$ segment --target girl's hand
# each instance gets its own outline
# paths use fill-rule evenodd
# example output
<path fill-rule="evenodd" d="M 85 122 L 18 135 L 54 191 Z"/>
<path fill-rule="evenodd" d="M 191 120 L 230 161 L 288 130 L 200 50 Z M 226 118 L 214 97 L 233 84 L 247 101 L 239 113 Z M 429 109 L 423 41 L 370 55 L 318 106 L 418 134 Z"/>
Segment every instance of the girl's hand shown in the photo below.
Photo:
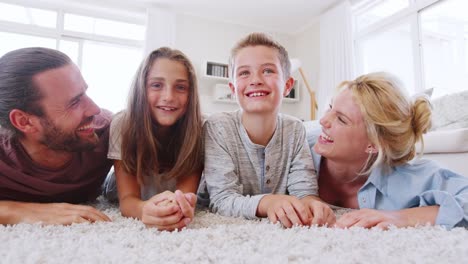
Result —
<path fill-rule="evenodd" d="M 180 229 L 186 226 L 190 221 L 185 220 L 181 209 L 176 201 L 176 195 L 168 190 L 164 192 L 156 195 L 144 202 L 142 209 L 142 222 L 148 227 L 155 227 L 159 230 L 163 230 L 172 231 L 176 229 Z"/>
<path fill-rule="evenodd" d="M 175 194 L 176 201 L 181 210 L 182 213 L 185 218 L 190 219 L 190 221 L 192 221 L 194 217 L 197 198 L 195 194 L 193 193 L 185 193 L 185 194 L 181 191 L 176 189 Z"/>

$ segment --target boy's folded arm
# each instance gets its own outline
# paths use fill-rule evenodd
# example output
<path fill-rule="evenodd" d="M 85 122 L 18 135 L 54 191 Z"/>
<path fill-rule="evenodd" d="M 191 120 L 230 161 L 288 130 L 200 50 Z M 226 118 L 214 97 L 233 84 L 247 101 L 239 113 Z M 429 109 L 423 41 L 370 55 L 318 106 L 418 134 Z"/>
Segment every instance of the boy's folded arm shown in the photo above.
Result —
<path fill-rule="evenodd" d="M 216 126 L 216 120 L 211 120 L 206 123 L 204 127 L 205 147 L 205 161 L 204 174 L 210 198 L 210 209 L 214 212 L 227 216 L 244 217 L 250 219 L 256 219 L 256 212 L 259 201 L 265 195 L 257 195 L 251 196 L 247 195 L 243 195 L 243 187 L 239 180 L 239 176 L 236 170 L 234 161 L 229 150 L 227 143 L 228 136 L 223 134 L 220 128 Z"/>
<path fill-rule="evenodd" d="M 225 161 L 221 163 L 215 162 L 208 162 L 205 166 L 205 177 L 206 183 L 210 197 L 210 209 L 214 212 L 225 216 L 244 217 L 248 219 L 255 219 L 257 218 L 256 214 L 258 205 L 264 195 L 243 195 L 243 189 L 242 185 L 239 181 L 239 176 L 234 170 L 234 166 L 232 162 L 227 162 Z M 205 157 L 210 158 L 207 153 Z"/>

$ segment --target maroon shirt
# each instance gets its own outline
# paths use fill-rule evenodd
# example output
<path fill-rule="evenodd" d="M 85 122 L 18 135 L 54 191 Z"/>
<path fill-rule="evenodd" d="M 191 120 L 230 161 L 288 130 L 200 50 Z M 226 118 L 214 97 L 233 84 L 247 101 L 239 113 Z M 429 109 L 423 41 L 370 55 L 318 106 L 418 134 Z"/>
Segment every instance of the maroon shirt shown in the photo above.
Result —
<path fill-rule="evenodd" d="M 90 151 L 73 153 L 72 160 L 62 167 L 57 169 L 52 169 L 41 166 L 33 161 L 26 152 L 18 140 L 14 139 L 8 139 L 4 135 L 0 135 L 0 200 L 22 201 L 29 202 L 58 202 L 79 203 L 94 200 L 101 192 L 101 186 L 112 165 L 112 161 L 107 159 L 107 155 L 109 136 L 109 126 L 111 118 L 111 113 L 103 109 L 99 115 L 95 117 L 95 123 L 97 127 L 96 132 L 99 137 L 99 144 L 94 150 Z"/>

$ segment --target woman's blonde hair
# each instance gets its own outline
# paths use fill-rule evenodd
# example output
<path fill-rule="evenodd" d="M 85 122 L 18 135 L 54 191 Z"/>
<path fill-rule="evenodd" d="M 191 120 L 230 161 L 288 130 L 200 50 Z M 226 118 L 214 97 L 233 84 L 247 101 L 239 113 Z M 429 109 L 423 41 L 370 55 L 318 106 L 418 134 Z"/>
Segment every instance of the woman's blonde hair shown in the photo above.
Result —
<path fill-rule="evenodd" d="M 363 174 L 369 173 L 373 169 L 381 163 L 387 168 L 403 164 L 413 159 L 416 153 L 415 145 L 419 140 L 423 144 L 423 134 L 427 132 L 431 127 L 431 117 L 432 109 L 428 98 L 422 94 L 412 100 L 406 96 L 400 81 L 390 74 L 383 72 L 377 72 L 360 76 L 356 80 L 343 82 L 339 87 L 351 90 L 353 96 L 361 110 L 366 127 L 369 139 L 378 151 L 375 155 L 370 155 L 364 170 Z"/>
<path fill-rule="evenodd" d="M 143 183 L 146 177 L 159 174 L 160 170 L 165 170 L 165 180 L 188 175 L 194 172 L 201 171 L 203 166 L 202 120 L 200 108 L 197 80 L 194 67 L 185 54 L 180 51 L 166 47 L 162 47 L 152 52 L 143 60 L 138 69 L 132 84 L 129 94 L 128 108 L 124 115 L 122 122 L 122 161 L 123 167 L 126 172 L 136 176 L 139 183 Z M 151 108 L 147 100 L 147 80 L 148 74 L 154 62 L 162 57 L 183 64 L 187 70 L 190 87 L 186 113 L 173 126 L 173 132 L 170 142 L 162 142 L 155 136 L 159 126 L 152 121 Z"/>

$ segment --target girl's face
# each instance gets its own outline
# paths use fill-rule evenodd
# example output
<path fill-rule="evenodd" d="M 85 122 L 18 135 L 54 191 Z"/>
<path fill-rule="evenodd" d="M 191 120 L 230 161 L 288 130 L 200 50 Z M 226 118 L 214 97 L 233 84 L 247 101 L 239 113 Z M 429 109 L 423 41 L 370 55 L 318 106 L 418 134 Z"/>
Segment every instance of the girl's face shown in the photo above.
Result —
<path fill-rule="evenodd" d="M 153 63 L 148 73 L 146 82 L 147 96 L 148 103 L 150 108 L 153 121 L 161 128 L 168 128 L 175 124 L 185 114 L 187 107 L 188 99 L 190 95 L 190 85 L 187 68 L 182 63 L 164 58 L 158 58 Z"/>
<path fill-rule="evenodd" d="M 350 163 L 355 162 L 361 162 L 367 160 L 371 144 L 368 138 L 366 128 L 362 114 L 359 107 L 356 103 L 350 89 L 344 89 L 335 97 L 329 109 L 320 120 L 322 127 L 322 133 L 314 147 L 314 151 L 323 156 L 331 160 Z"/>

